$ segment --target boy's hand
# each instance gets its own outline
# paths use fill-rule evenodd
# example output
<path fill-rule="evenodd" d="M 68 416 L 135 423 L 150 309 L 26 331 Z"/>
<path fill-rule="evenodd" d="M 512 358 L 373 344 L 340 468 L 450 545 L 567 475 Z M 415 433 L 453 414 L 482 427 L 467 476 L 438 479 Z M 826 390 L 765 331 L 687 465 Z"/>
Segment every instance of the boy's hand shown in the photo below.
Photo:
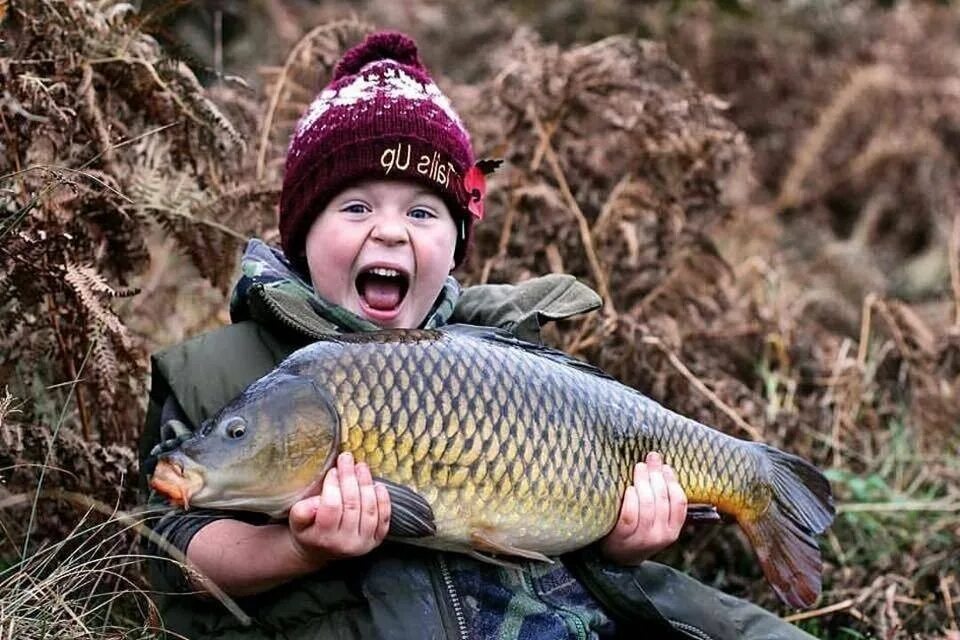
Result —
<path fill-rule="evenodd" d="M 626 491 L 617 523 L 614 528 L 601 542 L 601 550 L 607 558 L 622 565 L 638 565 L 646 559 L 676 541 L 685 521 L 687 509 L 687 499 L 672 468 L 663 464 L 660 454 L 652 452 L 647 455 L 646 462 L 637 463 L 634 472 L 634 483 Z"/>
<path fill-rule="evenodd" d="M 320 495 L 302 500 L 294 504 L 289 513 L 289 526 L 295 550 L 308 563 L 320 566 L 333 559 L 363 555 L 380 545 L 389 531 L 391 509 L 389 495 L 385 487 L 374 483 L 368 466 L 363 463 L 355 464 L 351 453 L 341 453 L 338 457 L 336 467 L 330 469 L 325 476 Z"/>

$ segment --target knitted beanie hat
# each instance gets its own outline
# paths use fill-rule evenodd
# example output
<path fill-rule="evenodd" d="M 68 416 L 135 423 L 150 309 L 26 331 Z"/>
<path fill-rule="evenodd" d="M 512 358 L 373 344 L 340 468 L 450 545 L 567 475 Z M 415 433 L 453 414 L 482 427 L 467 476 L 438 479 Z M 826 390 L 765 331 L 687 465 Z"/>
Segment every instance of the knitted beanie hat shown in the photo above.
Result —
<path fill-rule="evenodd" d="M 332 81 L 312 102 L 295 129 L 288 150 L 280 203 L 279 226 L 283 251 L 293 262 L 302 262 L 308 229 L 331 198 L 357 180 L 372 178 L 397 178 L 413 180 L 432 189 L 446 202 L 458 228 L 455 262 L 459 265 L 465 256 L 474 221 L 482 216 L 483 179 L 476 190 L 477 176 L 469 135 L 447 97 L 436 87 L 419 58 L 415 41 L 400 33 L 382 32 L 373 34 L 346 53 L 336 66 Z"/>

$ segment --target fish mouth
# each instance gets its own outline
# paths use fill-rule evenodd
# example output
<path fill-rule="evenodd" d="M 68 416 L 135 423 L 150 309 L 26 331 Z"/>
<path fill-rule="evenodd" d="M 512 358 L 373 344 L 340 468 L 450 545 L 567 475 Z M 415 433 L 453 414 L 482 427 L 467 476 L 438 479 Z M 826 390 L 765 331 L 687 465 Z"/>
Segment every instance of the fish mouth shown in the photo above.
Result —
<path fill-rule="evenodd" d="M 190 509 L 190 500 L 204 485 L 203 475 L 197 470 L 189 468 L 185 469 L 181 463 L 163 457 L 158 462 L 150 481 L 151 488 L 163 495 L 173 504 L 182 507 L 185 511 Z"/>
<path fill-rule="evenodd" d="M 360 269 L 354 281 L 356 290 L 363 312 L 372 319 L 378 322 L 384 322 L 394 319 L 399 313 L 402 305 L 410 289 L 412 280 L 411 273 L 399 265 L 384 263 L 373 263 Z"/>

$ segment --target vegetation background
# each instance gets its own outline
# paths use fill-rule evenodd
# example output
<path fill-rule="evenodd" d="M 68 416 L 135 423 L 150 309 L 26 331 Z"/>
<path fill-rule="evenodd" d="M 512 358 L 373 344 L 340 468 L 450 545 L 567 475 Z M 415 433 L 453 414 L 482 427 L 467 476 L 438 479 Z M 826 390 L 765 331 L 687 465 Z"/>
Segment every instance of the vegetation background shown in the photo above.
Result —
<path fill-rule="evenodd" d="M 693 531 L 661 558 L 718 587 L 763 604 L 821 638 L 960 638 L 960 101 L 960 13 L 949 3 L 856 0 L 611 2 L 510 2 L 230 0 L 206 3 L 63 0 L 0 0 L 0 535 L 0 638 L 149 637 L 160 624 L 139 570 L 136 448 L 149 389 L 149 352 L 227 322 L 227 299 L 244 238 L 255 235 L 276 241 L 275 216 L 285 145 L 292 127 L 342 51 L 375 27 L 402 29 L 418 39 L 423 57 L 470 126 L 478 155 L 507 158 L 507 168 L 496 175 L 474 258 L 460 273 L 464 283 L 513 281 L 547 272 L 570 272 L 599 289 L 607 303 L 601 313 L 550 329 L 548 341 L 597 364 L 666 405 L 739 437 L 760 439 L 805 456 L 827 471 L 836 492 L 840 516 L 822 543 L 825 558 L 823 598 L 811 612 L 785 611 L 764 583 L 750 551 L 732 526 Z"/>

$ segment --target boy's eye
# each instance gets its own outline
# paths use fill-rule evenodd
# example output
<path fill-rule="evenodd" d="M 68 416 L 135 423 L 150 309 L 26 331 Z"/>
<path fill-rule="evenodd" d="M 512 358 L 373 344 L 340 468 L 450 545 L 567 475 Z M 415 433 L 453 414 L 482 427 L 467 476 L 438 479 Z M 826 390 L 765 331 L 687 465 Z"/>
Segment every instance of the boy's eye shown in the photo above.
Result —
<path fill-rule="evenodd" d="M 368 211 L 368 207 L 366 205 L 359 203 L 353 203 L 345 206 L 342 210 L 343 212 L 354 213 L 364 213 Z"/>
<path fill-rule="evenodd" d="M 427 219 L 437 217 L 431 210 L 421 207 L 411 209 L 408 215 L 417 219 Z"/>

